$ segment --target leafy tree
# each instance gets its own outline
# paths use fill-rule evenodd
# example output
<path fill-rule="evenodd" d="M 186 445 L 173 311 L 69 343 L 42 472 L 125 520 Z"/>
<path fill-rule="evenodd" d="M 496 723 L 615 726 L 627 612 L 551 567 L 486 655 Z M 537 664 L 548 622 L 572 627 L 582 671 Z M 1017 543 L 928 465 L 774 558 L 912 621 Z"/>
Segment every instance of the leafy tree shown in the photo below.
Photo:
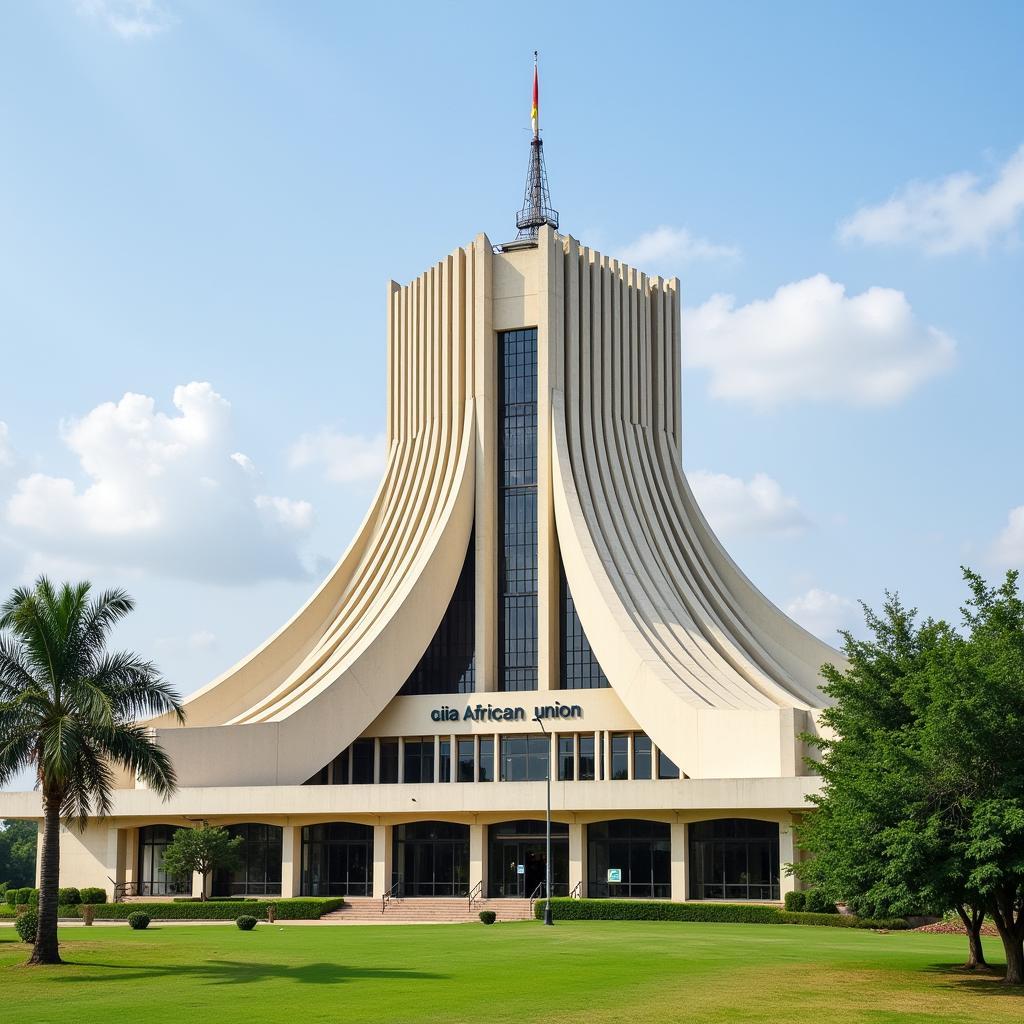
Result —
<path fill-rule="evenodd" d="M 34 886 L 36 870 L 37 827 L 34 821 L 9 820 L 0 824 L 0 882 L 8 882 L 12 888 Z"/>
<path fill-rule="evenodd" d="M 38 929 L 30 964 L 61 964 L 57 940 L 57 902 L 60 852 L 59 831 L 62 817 L 72 827 L 84 828 L 90 814 L 103 816 L 111 810 L 115 766 L 123 767 L 143 779 L 150 788 L 167 797 L 175 788 L 175 773 L 167 755 L 137 722 L 140 717 L 173 713 L 182 721 L 184 716 L 178 697 L 152 664 L 129 652 L 108 652 L 107 643 L 111 628 L 134 608 L 133 600 L 122 590 L 110 590 L 93 599 L 89 582 L 55 585 L 41 576 L 31 588 L 17 588 L 0 608 L 0 786 L 8 782 L 21 768 L 33 767 L 42 796 L 43 818 Z"/>
<path fill-rule="evenodd" d="M 825 691 L 835 703 L 821 714 L 826 736 L 806 738 L 821 750 L 821 761 L 811 762 L 824 779 L 823 794 L 811 799 L 817 807 L 796 830 L 798 844 L 813 856 L 792 867 L 796 874 L 834 900 L 846 902 L 854 911 L 871 916 L 891 916 L 956 909 L 968 930 L 968 969 L 985 964 L 980 931 L 985 917 L 981 895 L 966 885 L 967 869 L 957 850 L 948 844 L 947 829 L 930 815 L 931 753 L 924 750 L 925 719 L 932 700 L 931 672 L 956 636 L 945 623 L 930 619 L 918 624 L 916 610 L 905 608 L 898 597 L 888 594 L 881 615 L 864 606 L 869 638 L 863 641 L 843 633 L 848 670 L 824 665 Z"/>
<path fill-rule="evenodd" d="M 201 901 L 207 900 L 206 885 L 208 876 L 215 870 L 231 870 L 239 866 L 241 859 L 239 848 L 243 842 L 243 837 L 232 837 L 226 829 L 214 826 L 203 825 L 195 828 L 182 828 L 177 831 L 163 853 L 162 865 L 165 873 L 184 880 L 196 872 L 202 875 Z"/>

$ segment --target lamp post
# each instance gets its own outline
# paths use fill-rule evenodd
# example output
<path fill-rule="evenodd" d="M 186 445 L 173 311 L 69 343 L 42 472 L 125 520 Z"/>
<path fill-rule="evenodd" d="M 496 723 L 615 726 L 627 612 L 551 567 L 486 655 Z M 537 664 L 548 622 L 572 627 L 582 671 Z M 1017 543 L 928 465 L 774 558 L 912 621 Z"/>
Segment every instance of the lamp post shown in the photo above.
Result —
<path fill-rule="evenodd" d="M 546 792 L 547 796 L 546 811 L 546 836 L 545 891 L 546 898 L 543 923 L 547 926 L 553 926 L 551 907 L 551 873 L 552 869 L 551 858 L 551 742 L 541 719 L 535 715 L 534 720 L 539 726 L 548 743 L 548 749 L 546 777 Z"/>

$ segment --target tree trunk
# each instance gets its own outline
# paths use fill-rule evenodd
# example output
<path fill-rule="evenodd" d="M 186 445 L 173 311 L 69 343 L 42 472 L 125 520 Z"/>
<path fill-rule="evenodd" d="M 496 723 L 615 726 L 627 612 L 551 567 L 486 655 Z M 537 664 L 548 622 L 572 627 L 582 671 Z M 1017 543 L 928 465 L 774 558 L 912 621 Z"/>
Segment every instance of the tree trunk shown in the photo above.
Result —
<path fill-rule="evenodd" d="M 1005 980 L 1005 984 L 1024 985 L 1024 915 L 1018 909 L 1018 896 L 1016 886 L 1009 886 L 999 891 L 989 909 L 1003 943 L 1007 966 Z"/>
<path fill-rule="evenodd" d="M 963 968 L 967 970 L 975 970 L 981 967 L 987 967 L 982 944 L 981 929 L 985 916 L 984 910 L 979 910 L 973 907 L 968 908 L 963 905 L 957 905 L 956 909 L 967 931 L 969 947 L 969 957 Z"/>
<path fill-rule="evenodd" d="M 50 965 L 63 963 L 58 951 L 57 922 L 60 847 L 60 798 L 52 794 L 44 794 L 44 817 L 41 854 L 40 889 L 38 907 L 38 925 L 34 949 L 28 963 L 34 965 Z"/>
<path fill-rule="evenodd" d="M 1001 935 L 1003 941 L 1007 964 L 1005 983 L 1016 985 L 1024 984 L 1024 940 L 1018 936 L 1014 936 L 1011 931 Z"/>

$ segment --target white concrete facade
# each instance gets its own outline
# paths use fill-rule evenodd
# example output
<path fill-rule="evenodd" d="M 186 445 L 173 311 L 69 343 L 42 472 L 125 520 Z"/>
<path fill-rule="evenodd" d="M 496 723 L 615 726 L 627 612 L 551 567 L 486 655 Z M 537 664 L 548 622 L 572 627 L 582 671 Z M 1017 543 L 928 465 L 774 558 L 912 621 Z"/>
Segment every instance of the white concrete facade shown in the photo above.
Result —
<path fill-rule="evenodd" d="M 140 828 L 150 825 L 261 824 L 280 828 L 280 892 L 296 896 L 305 889 L 303 830 L 320 823 L 346 822 L 372 829 L 368 891 L 380 896 L 395 879 L 396 825 L 430 821 L 468 826 L 465 881 L 489 887 L 493 824 L 543 818 L 545 789 L 542 781 L 502 781 L 503 737 L 539 734 L 533 710 L 558 703 L 574 707 L 571 717 L 549 718 L 553 819 L 568 827 L 568 888 L 585 894 L 596 876 L 587 868 L 601 821 L 658 822 L 670 846 L 670 871 L 659 895 L 691 896 L 690 855 L 694 824 L 730 818 L 778 824 L 776 864 L 793 860 L 792 823 L 817 785 L 805 772 L 800 734 L 816 730 L 819 668 L 840 657 L 769 603 L 730 560 L 697 507 L 681 467 L 679 282 L 649 277 L 544 226 L 536 244 L 496 250 L 483 234 L 404 287 L 391 282 L 387 296 L 387 464 L 382 484 L 351 547 L 306 605 L 260 648 L 188 700 L 186 726 L 154 720 L 155 735 L 173 757 L 181 788 L 167 804 L 129 780 L 116 794 L 112 816 L 62 836 L 63 884 L 104 886 L 140 880 Z M 524 328 L 536 330 L 537 689 L 502 691 L 500 658 L 499 335 Z M 438 632 L 474 538 L 474 693 L 398 694 Z M 562 689 L 560 565 L 588 642 L 609 684 L 606 689 Z M 339 784 L 334 759 L 358 740 L 372 742 L 373 783 Z M 432 782 L 404 779 L 404 744 L 433 742 Z M 35 794 L 0 795 L 0 817 L 40 817 Z M 457 782 L 459 739 L 473 738 L 473 781 Z M 570 738 L 572 781 L 558 778 L 559 738 Z M 679 767 L 681 778 L 658 778 L 659 752 Z M 593 779 L 582 779 L 584 745 L 593 746 Z M 385 777 L 397 742 L 397 782 Z M 455 720 L 435 717 L 443 706 L 456 709 Z M 793 883 L 781 872 L 777 893 Z"/>

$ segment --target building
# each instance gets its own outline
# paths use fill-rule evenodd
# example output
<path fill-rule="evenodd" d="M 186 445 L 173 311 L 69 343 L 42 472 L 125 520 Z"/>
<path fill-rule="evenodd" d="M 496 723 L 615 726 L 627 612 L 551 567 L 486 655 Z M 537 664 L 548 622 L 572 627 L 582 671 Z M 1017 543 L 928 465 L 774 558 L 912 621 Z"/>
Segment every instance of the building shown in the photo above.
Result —
<path fill-rule="evenodd" d="M 497 248 L 482 234 L 403 286 L 391 282 L 387 294 L 387 463 L 383 480 L 355 540 L 309 602 L 259 649 L 189 699 L 187 724 L 152 723 L 178 770 L 180 789 L 167 804 L 125 777 L 112 816 L 61 836 L 63 884 L 125 887 L 137 895 L 166 896 L 189 888 L 162 873 L 160 853 L 174 829 L 202 821 L 228 826 L 245 837 L 243 869 L 212 881 L 213 894 L 290 895 L 530 897 L 545 878 L 545 779 L 551 770 L 553 892 L 601 897 L 777 901 L 792 883 L 780 866 L 794 859 L 792 824 L 818 783 L 804 768 L 801 732 L 816 730 L 819 667 L 840 657 L 781 613 L 742 575 L 709 528 L 681 470 L 680 313 L 678 281 L 649 277 L 556 231 L 536 122 L 519 240 Z M 40 817 L 38 795 L 0 797 L 0 815 Z"/>

